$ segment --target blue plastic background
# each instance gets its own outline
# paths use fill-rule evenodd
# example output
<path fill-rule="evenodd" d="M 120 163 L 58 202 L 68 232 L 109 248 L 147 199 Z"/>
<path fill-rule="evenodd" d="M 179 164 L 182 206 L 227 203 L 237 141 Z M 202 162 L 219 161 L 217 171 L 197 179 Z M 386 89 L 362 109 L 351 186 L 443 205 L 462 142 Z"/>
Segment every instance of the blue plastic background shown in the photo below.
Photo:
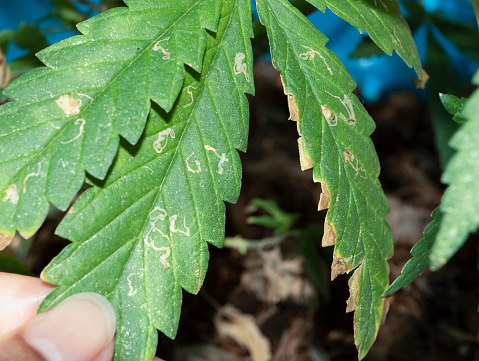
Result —
<path fill-rule="evenodd" d="M 395 53 L 392 57 L 384 55 L 372 57 L 368 59 L 351 59 L 347 56 L 353 51 L 363 35 L 350 25 L 327 10 L 324 14 L 318 11 L 308 17 L 315 26 L 329 38 L 328 47 L 338 55 L 360 87 L 363 100 L 367 102 L 373 102 L 378 100 L 384 95 L 396 90 L 415 89 L 410 79 L 416 75 Z M 37 21 L 49 13 L 53 6 L 50 0 L 0 0 L 0 30 L 7 29 L 15 30 L 21 22 L 32 23 Z M 423 4 L 426 11 L 431 12 L 440 11 L 449 18 L 465 22 L 475 23 L 474 14 L 470 0 L 424 0 Z M 464 81 L 468 81 L 477 69 L 477 62 L 462 54 L 437 31 L 437 38 L 452 58 L 457 70 Z M 58 28 L 61 24 L 50 19 L 38 22 L 38 27 L 45 30 L 45 36 L 50 44 L 76 34 L 72 31 L 51 32 L 47 29 Z M 414 35 L 422 61 L 425 62 L 426 34 L 426 28 L 422 25 Z M 7 52 L 7 61 L 11 61 L 23 55 L 24 51 L 15 46 L 10 46 Z M 252 1 L 254 12 L 255 8 L 254 0 Z"/>

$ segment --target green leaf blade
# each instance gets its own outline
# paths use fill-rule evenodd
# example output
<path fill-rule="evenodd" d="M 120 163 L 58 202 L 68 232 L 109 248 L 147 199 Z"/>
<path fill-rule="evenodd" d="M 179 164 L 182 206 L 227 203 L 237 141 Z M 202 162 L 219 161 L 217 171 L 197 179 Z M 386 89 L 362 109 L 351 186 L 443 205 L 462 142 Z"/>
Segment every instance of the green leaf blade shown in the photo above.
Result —
<path fill-rule="evenodd" d="M 208 243 L 221 247 L 224 239 L 225 211 L 224 201 L 236 202 L 241 181 L 241 165 L 237 149 L 245 150 L 248 131 L 248 104 L 245 93 L 253 93 L 252 54 L 250 39 L 252 35 L 250 1 L 237 0 L 224 3 L 216 36 L 208 36 L 202 72 L 200 78 L 193 71 L 188 72 L 179 99 L 170 113 L 156 107 L 151 110 L 149 120 L 141 140 L 134 146 L 123 141 L 112 168 L 104 182 L 86 191 L 73 206 L 57 230 L 58 234 L 73 241 L 44 271 L 41 278 L 59 286 L 42 304 L 41 309 L 49 308 L 72 294 L 87 291 L 96 291 L 106 296 L 117 310 L 118 320 L 115 360 L 152 360 L 156 346 L 157 328 L 173 339 L 177 330 L 182 298 L 182 289 L 192 293 L 198 292 L 204 280 L 209 258 Z"/>
<path fill-rule="evenodd" d="M 442 216 L 441 212 L 438 207 L 432 212 L 431 216 L 433 220 L 426 228 L 424 231 L 424 237 L 422 238 L 412 247 L 411 252 L 412 258 L 406 263 L 401 272 L 401 274 L 388 288 L 384 293 L 383 296 L 388 296 L 407 286 L 424 272 L 429 266 L 429 257 L 441 222 Z"/>
<path fill-rule="evenodd" d="M 351 297 L 348 301 L 347 311 L 355 311 L 355 341 L 360 359 L 364 357 L 374 341 L 388 303 L 381 296 L 388 286 L 388 273 L 387 260 L 392 256 L 393 248 L 389 227 L 384 218 L 389 211 L 389 206 L 377 178 L 379 174 L 379 163 L 370 137 L 375 125 L 353 92 L 356 85 L 338 58 L 324 46 L 327 39 L 314 28 L 304 16 L 286 1 L 260 0 L 257 7 L 261 21 L 266 28 L 271 45 L 273 64 L 280 71 L 290 107 L 291 119 L 298 122 L 300 158 L 302 169 L 313 168 L 313 180 L 322 183 L 323 189 L 319 209 L 329 208 L 326 218 L 323 246 L 335 245 L 331 275 L 332 279 L 343 273 L 355 270 L 350 282 Z"/>
<path fill-rule="evenodd" d="M 436 270 L 443 266 L 465 242 L 469 234 L 477 230 L 479 226 L 479 204 L 477 178 L 479 174 L 479 127 L 479 93 L 476 89 L 460 114 L 467 120 L 453 137 L 450 144 L 457 152 L 449 162 L 441 180 L 449 185 L 443 197 L 440 208 L 444 215 L 430 255 L 430 265 L 432 270 Z M 477 72 L 473 80 L 474 84 L 479 84 L 479 76 Z"/>
<path fill-rule="evenodd" d="M 459 124 L 463 124 L 466 120 L 462 114 L 462 111 L 468 99 L 466 98 L 459 98 L 453 95 L 449 94 L 445 94 L 439 93 L 440 99 L 444 107 L 450 115 L 452 115 L 455 122 Z"/>
<path fill-rule="evenodd" d="M 85 35 L 73 37 L 41 51 L 38 56 L 47 67 L 35 69 L 13 82 L 3 93 L 15 101 L 0 108 L 0 174 L 9 176 L 0 178 L 0 197 L 11 202 L 0 202 L 0 215 L 13 215 L 0 218 L 0 233 L 9 237 L 17 230 L 24 236 L 31 236 L 42 223 L 49 202 L 62 210 L 66 209 L 83 182 L 85 171 L 100 179 L 104 178 L 117 152 L 120 135 L 134 145 L 142 134 L 149 113 L 151 100 L 170 112 L 180 92 L 185 74 L 185 64 L 197 71 L 201 70 L 207 37 L 206 29 L 216 32 L 221 0 L 186 0 L 172 3 L 134 3 L 134 8 L 115 8 L 101 14 L 77 26 Z M 27 178 L 29 187 L 23 186 Z"/>
<path fill-rule="evenodd" d="M 334 13 L 358 29 L 362 33 L 367 30 L 369 36 L 386 54 L 391 55 L 393 51 L 396 51 L 409 67 L 413 67 L 421 80 L 422 76 L 422 68 L 418 52 L 409 27 L 402 15 L 399 8 L 399 4 L 397 0 L 388 1 L 382 0 L 366 0 L 362 1 L 354 0 L 306 0 L 310 3 L 323 12 L 328 8 Z"/>

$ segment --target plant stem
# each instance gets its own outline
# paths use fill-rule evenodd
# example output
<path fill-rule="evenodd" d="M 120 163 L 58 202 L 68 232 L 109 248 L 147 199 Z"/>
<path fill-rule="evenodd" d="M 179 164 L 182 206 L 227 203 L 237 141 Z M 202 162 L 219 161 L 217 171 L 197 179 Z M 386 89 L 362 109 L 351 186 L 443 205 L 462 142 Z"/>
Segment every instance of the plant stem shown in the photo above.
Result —
<path fill-rule="evenodd" d="M 262 249 L 279 244 L 289 235 L 283 235 L 281 236 L 271 237 L 260 240 L 249 240 L 238 236 L 234 237 L 225 237 L 224 247 L 231 248 L 238 250 L 242 254 L 246 254 L 247 250 L 258 249 Z"/>
<path fill-rule="evenodd" d="M 479 25 L 479 0 L 471 0 L 474 10 L 476 17 L 477 23 L 478 21 L 478 27 Z"/>

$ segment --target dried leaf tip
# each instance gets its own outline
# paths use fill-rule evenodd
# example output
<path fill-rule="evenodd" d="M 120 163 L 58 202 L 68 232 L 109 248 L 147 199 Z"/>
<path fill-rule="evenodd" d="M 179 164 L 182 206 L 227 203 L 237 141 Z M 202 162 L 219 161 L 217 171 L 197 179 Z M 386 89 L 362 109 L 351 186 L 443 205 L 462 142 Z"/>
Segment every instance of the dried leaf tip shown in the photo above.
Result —
<path fill-rule="evenodd" d="M 350 292 L 350 296 L 347 301 L 346 313 L 347 312 L 352 312 L 356 310 L 358 306 L 357 301 L 359 290 L 358 281 L 361 274 L 363 263 L 361 263 L 354 272 L 350 279 L 349 278 L 348 284 Z"/>
<path fill-rule="evenodd" d="M 324 225 L 324 231 L 322 241 L 322 247 L 326 247 L 335 245 L 336 243 L 336 235 L 334 229 L 332 225 L 329 221 L 325 220 Z"/>
<path fill-rule="evenodd" d="M 349 273 L 350 272 L 356 268 L 356 265 L 350 266 L 347 265 L 347 261 L 343 257 L 339 257 L 335 254 L 333 254 L 333 259 L 331 269 L 331 281 L 332 281 L 340 275 L 345 273 Z"/>
<path fill-rule="evenodd" d="M 321 182 L 322 192 L 320 196 L 320 200 L 318 206 L 318 211 L 321 211 L 329 208 L 330 206 L 331 196 L 328 188 L 326 184 L 327 183 Z"/>
<path fill-rule="evenodd" d="M 302 171 L 310 169 L 313 167 L 312 160 L 308 157 L 305 154 L 303 148 L 303 138 L 301 137 L 299 138 L 298 139 L 298 145 L 300 161 L 301 169 Z"/>
<path fill-rule="evenodd" d="M 12 241 L 14 237 L 14 235 L 4 234 L 0 233 L 0 251 L 1 251 L 7 247 Z"/>
<path fill-rule="evenodd" d="M 286 85 L 284 81 L 283 75 L 281 73 L 280 77 L 282 85 L 284 92 L 287 97 L 289 110 L 290 114 L 290 118 L 289 119 L 296 122 L 299 122 L 299 109 L 296 102 L 296 95 L 292 93 L 288 92 Z M 299 130 L 299 125 L 298 127 L 298 132 Z"/>
<path fill-rule="evenodd" d="M 421 89 L 425 89 L 427 83 L 430 77 L 424 69 L 422 69 L 422 77 L 420 78 L 412 78 L 413 83 L 415 84 L 416 88 Z"/>
<path fill-rule="evenodd" d="M 288 105 L 290 114 L 290 120 L 298 122 L 299 120 L 299 109 L 296 102 L 296 97 L 295 95 L 290 93 L 286 93 L 288 101 Z"/>

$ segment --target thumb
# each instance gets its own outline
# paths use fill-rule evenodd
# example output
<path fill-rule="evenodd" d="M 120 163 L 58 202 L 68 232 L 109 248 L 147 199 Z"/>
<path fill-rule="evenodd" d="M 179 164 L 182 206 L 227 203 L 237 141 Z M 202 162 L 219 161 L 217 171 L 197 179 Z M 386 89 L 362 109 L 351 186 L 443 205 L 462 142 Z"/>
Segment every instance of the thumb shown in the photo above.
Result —
<path fill-rule="evenodd" d="M 0 338 L 0 361 L 80 361 L 111 360 L 113 353 L 113 341 L 116 325 L 116 317 L 113 308 L 105 298 L 95 293 L 80 293 L 66 299 L 54 308 L 38 315 L 18 329 Z"/>

